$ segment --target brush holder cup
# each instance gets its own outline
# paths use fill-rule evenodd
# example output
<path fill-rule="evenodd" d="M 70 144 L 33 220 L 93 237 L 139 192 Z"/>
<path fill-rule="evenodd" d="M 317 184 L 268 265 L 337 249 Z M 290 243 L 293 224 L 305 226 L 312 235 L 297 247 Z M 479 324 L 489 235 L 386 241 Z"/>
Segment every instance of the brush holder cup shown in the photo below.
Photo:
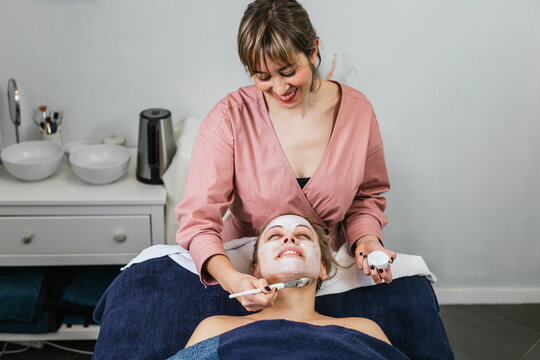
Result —
<path fill-rule="evenodd" d="M 43 140 L 50 141 L 58 145 L 62 146 L 62 137 L 61 128 L 58 128 L 56 132 L 49 134 L 42 131 L 40 132 L 42 141 Z"/>

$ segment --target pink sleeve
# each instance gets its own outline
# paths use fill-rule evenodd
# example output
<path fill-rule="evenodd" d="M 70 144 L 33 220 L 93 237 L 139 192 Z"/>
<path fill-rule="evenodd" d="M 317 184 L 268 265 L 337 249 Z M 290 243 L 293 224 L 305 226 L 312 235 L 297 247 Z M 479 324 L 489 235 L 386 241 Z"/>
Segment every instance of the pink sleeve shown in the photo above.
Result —
<path fill-rule="evenodd" d="M 194 144 L 190 165 L 182 202 L 174 209 L 179 224 L 179 228 L 176 235 L 176 240 L 181 246 L 189 251 L 194 261 L 203 283 L 209 285 L 218 283 L 203 268 L 205 261 L 212 256 L 218 254 L 226 255 L 220 235 L 223 228 L 222 217 L 230 205 L 233 199 L 233 176 L 234 172 L 233 135 L 227 109 L 219 103 L 202 123 Z"/>
<path fill-rule="evenodd" d="M 378 123 L 373 113 L 371 121 L 369 142 L 366 157 L 363 182 L 359 187 L 352 204 L 346 214 L 344 221 L 350 248 L 361 237 L 367 235 L 375 235 L 382 241 L 382 228 L 389 222 L 384 213 L 386 206 L 386 201 L 385 197 L 381 195 L 389 190 L 390 186 L 384 156 L 383 145 L 379 130 Z"/>

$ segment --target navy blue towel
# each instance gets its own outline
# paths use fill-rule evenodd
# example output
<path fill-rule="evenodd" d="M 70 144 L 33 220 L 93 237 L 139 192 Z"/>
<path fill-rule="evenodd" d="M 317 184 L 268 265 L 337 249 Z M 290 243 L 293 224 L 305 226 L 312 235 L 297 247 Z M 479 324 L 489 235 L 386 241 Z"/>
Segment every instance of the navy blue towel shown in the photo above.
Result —
<path fill-rule="evenodd" d="M 214 315 L 244 315 L 249 314 L 236 299 L 228 299 L 228 293 L 218 285 L 205 288 L 201 283 L 198 276 L 189 272 L 166 256 L 133 265 L 120 274 L 105 292 L 94 312 L 94 318 L 100 325 L 99 337 L 94 350 L 94 360 L 139 359 L 151 359 L 162 360 L 175 354 L 184 347 L 196 326 L 205 318 Z M 336 317 L 366 317 L 378 323 L 393 344 L 413 360 L 448 360 L 454 358 L 443 324 L 439 316 L 437 300 L 428 280 L 420 276 L 399 278 L 391 283 L 356 289 L 343 293 L 316 297 L 316 311 L 324 315 Z"/>
<path fill-rule="evenodd" d="M 113 281 L 120 272 L 120 266 L 88 266 L 79 268 L 75 274 L 71 283 L 64 291 L 62 295 L 62 300 L 71 303 L 94 308 L 107 288 Z"/>
<path fill-rule="evenodd" d="M 0 267 L 0 333 L 44 333 L 57 331 L 61 324 L 65 315 L 69 324 L 93 324 L 92 313 L 100 298 L 106 289 L 119 273 L 119 266 L 87 266 L 85 267 Z"/>
<path fill-rule="evenodd" d="M 37 334 L 52 332 L 57 331 L 61 325 L 63 319 L 55 312 L 44 311 L 46 312 L 41 312 L 39 316 L 31 322 L 27 322 L 12 320 L 0 321 L 0 333 L 14 333 Z"/>
<path fill-rule="evenodd" d="M 24 322 L 28 323 L 38 319 L 42 313 L 45 300 L 45 289 L 44 282 L 46 270 L 40 267 L 30 267 L 26 268 L 16 267 L 0 267 L 0 321 L 9 321 Z"/>
<path fill-rule="evenodd" d="M 197 359 L 217 359 L 221 360 L 256 359 L 262 360 L 285 359 L 336 359 L 345 360 L 349 359 L 370 360 L 404 360 L 408 359 L 403 353 L 396 348 L 382 341 L 361 332 L 339 326 L 319 326 L 285 320 L 265 320 L 255 322 L 229 331 L 215 338 L 209 339 L 177 353 L 171 360 Z"/>

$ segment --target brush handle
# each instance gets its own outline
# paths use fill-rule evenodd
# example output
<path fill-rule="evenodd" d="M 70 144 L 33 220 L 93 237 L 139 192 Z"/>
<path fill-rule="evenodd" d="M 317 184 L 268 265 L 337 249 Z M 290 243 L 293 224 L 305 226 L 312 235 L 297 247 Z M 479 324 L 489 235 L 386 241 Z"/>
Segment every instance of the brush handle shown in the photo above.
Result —
<path fill-rule="evenodd" d="M 255 289 L 247 291 L 229 295 L 229 297 L 230 299 L 239 297 L 249 295 L 257 294 L 262 292 L 261 289 Z M 286 284 L 282 283 L 276 283 L 278 284 L 273 284 L 268 286 L 272 289 L 276 288 L 279 290 L 284 288 Z"/>

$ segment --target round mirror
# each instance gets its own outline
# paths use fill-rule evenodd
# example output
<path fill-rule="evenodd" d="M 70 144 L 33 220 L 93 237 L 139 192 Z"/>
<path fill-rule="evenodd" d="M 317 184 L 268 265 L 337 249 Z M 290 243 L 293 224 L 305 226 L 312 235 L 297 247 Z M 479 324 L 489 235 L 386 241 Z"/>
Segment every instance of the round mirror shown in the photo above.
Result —
<path fill-rule="evenodd" d="M 20 98 L 18 89 L 16 83 L 14 79 L 10 79 L 8 83 L 8 98 L 9 110 L 12 120 L 15 125 L 20 125 Z"/>
<path fill-rule="evenodd" d="M 14 79 L 10 79 L 8 83 L 8 102 L 9 110 L 12 121 L 15 126 L 16 138 L 17 144 L 19 141 L 19 136 L 18 127 L 21 123 L 20 110 L 20 97 L 18 89 L 16 83 Z"/>

